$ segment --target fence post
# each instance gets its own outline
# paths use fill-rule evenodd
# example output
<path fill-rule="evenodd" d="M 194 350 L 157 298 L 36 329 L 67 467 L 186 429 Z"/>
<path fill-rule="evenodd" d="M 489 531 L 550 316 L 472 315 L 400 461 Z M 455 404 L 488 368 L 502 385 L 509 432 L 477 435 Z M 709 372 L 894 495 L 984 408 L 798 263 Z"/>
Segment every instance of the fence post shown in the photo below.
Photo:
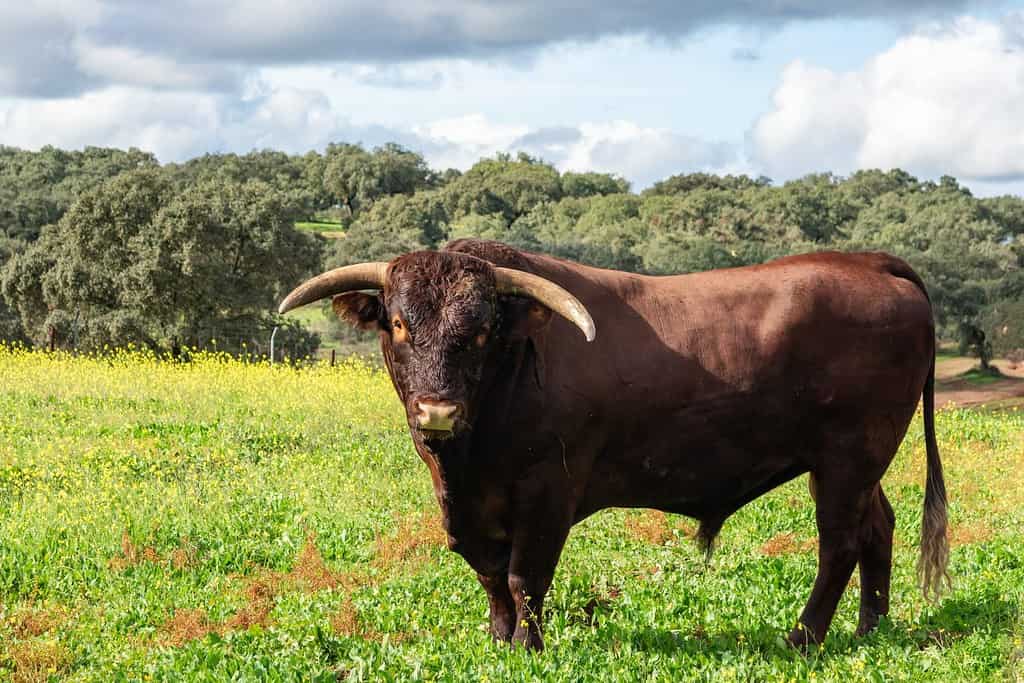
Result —
<path fill-rule="evenodd" d="M 330 363 L 331 367 L 335 367 L 335 359 L 336 353 L 335 349 L 331 349 L 331 358 Z"/>
<path fill-rule="evenodd" d="M 272 366 L 275 361 L 275 350 L 274 346 L 275 342 L 275 337 L 278 330 L 278 326 L 275 326 L 272 332 L 270 340 L 270 362 Z"/>
<path fill-rule="evenodd" d="M 52 353 L 55 349 L 55 328 L 51 325 L 49 328 L 49 351 Z"/>

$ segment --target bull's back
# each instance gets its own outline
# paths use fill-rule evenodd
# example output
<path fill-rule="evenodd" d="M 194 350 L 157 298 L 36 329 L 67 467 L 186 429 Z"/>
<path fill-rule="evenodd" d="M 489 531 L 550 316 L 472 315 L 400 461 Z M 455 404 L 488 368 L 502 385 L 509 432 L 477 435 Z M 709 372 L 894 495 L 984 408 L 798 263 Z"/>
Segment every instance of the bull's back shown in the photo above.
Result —
<path fill-rule="evenodd" d="M 562 380 L 593 394 L 596 399 L 613 396 L 619 401 L 635 392 L 648 401 L 667 394 L 688 400 L 724 393 L 765 390 L 773 380 L 791 384 L 844 380 L 851 392 L 864 384 L 855 378 L 896 371 L 907 365 L 916 365 L 914 375 L 927 371 L 933 339 L 931 308 L 909 265 L 885 254 L 822 253 L 790 257 L 756 266 L 669 277 L 646 277 L 583 267 L 567 274 L 564 265 L 545 274 L 575 293 L 591 311 L 597 327 L 597 341 L 588 345 L 563 322 L 556 320 L 548 351 L 554 357 L 549 365 L 554 381 Z"/>
<path fill-rule="evenodd" d="M 849 254 L 827 253 L 788 258 L 757 267 L 707 274 L 705 295 L 693 298 L 699 309 L 708 313 L 707 323 L 684 331 L 669 342 L 683 355 L 691 354 L 701 368 L 741 391 L 758 391 L 777 400 L 803 398 L 813 401 L 859 400 L 884 388 L 888 396 L 916 402 L 930 364 L 934 337 L 931 308 L 924 290 L 906 275 L 913 273 L 905 263 L 884 254 Z M 909 385 L 905 387 L 889 381 L 903 377 Z"/>

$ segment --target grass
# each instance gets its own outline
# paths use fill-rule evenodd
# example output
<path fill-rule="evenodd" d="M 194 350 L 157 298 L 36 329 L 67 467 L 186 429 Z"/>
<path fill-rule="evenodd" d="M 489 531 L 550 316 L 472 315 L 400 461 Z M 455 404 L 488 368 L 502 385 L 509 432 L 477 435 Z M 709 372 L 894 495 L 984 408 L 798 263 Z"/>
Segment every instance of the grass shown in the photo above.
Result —
<path fill-rule="evenodd" d="M 329 239 L 333 239 L 344 238 L 345 232 L 342 223 L 323 221 L 301 221 L 295 223 L 295 227 L 300 230 L 318 233 Z"/>
<path fill-rule="evenodd" d="M 999 370 L 993 366 L 989 371 L 983 370 L 979 367 L 972 368 L 958 377 L 968 383 L 976 385 L 992 384 L 1006 378 L 1001 374 Z"/>
<path fill-rule="evenodd" d="M 388 376 L 357 362 L 300 371 L 205 356 L 190 365 L 175 365 L 132 354 L 74 358 L 0 349 L 0 681 L 39 681 L 66 676 L 75 681 L 154 680 L 922 680 L 945 681 L 1022 680 L 1024 668 L 1024 413 L 941 412 L 937 426 L 950 489 L 953 591 L 937 604 L 924 603 L 914 581 L 924 476 L 924 443 L 918 418 L 885 481 L 898 518 L 891 616 L 868 638 L 855 638 L 857 590 L 846 592 L 827 644 L 804 658 L 781 643 L 809 592 L 816 567 L 813 512 L 803 477 L 757 500 L 728 521 L 709 567 L 690 539 L 693 527 L 686 518 L 650 512 L 607 511 L 577 526 L 566 549 L 548 601 L 547 651 L 539 656 L 492 644 L 486 632 L 486 599 L 466 564 L 444 549 L 429 476 L 412 450 Z"/>
<path fill-rule="evenodd" d="M 321 341 L 316 353 L 320 359 L 329 359 L 333 350 L 337 359 L 356 354 L 372 365 L 380 366 L 379 344 L 375 334 L 363 333 L 359 335 L 354 335 L 350 340 L 339 340 L 331 335 L 331 330 L 321 304 L 314 304 L 301 307 L 287 313 L 286 317 L 294 318 L 310 331 L 320 334 Z"/>
<path fill-rule="evenodd" d="M 1024 410 L 1024 397 L 1014 397 L 1003 399 L 990 402 L 978 407 L 977 410 L 996 413 L 1005 412 L 1012 412 Z"/>

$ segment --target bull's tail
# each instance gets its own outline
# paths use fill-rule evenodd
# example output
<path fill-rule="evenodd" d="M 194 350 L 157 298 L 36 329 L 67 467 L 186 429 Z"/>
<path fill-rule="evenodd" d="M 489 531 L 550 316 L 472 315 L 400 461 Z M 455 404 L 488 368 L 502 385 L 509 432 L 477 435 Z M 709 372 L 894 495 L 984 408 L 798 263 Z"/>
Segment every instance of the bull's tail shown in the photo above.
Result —
<path fill-rule="evenodd" d="M 923 392 L 923 413 L 925 432 L 927 463 L 926 487 L 924 500 L 921 539 L 921 550 L 917 568 L 920 585 L 926 599 L 936 599 L 951 583 L 947 568 L 949 553 L 947 533 L 947 499 L 942 466 L 935 435 L 934 420 L 935 353 L 937 345 L 933 334 L 933 348 L 931 364 Z M 924 283 L 916 272 L 904 261 L 886 255 L 886 270 L 893 275 L 913 282 L 930 303 L 930 298 Z"/>
<path fill-rule="evenodd" d="M 923 408 L 927 461 L 927 471 L 922 523 L 920 556 L 917 567 L 918 578 L 926 599 L 936 599 L 951 582 L 947 570 L 949 547 L 947 535 L 947 499 L 942 466 L 935 435 L 934 414 L 935 351 L 923 392 Z"/>

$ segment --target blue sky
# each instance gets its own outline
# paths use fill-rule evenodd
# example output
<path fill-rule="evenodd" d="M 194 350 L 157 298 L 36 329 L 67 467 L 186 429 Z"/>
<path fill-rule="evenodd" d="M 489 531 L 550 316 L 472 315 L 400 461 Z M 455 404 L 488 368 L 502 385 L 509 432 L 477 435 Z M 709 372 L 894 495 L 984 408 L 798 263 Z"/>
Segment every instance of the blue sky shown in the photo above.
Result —
<path fill-rule="evenodd" d="M 0 6 L 0 143 L 22 147 L 139 146 L 171 162 L 204 153 L 272 147 L 292 152 L 321 149 L 330 141 L 358 141 L 371 146 L 394 140 L 423 153 L 433 166 L 465 168 L 481 156 L 522 149 L 566 169 L 619 172 L 639 189 L 674 172 L 762 173 L 778 181 L 827 170 L 843 174 L 865 167 L 903 167 L 920 176 L 955 175 L 981 195 L 1024 190 L 1024 26 L 1023 2 L 787 0 L 759 3 L 732 1 L 555 4 L 529 0 L 515 3 L 445 0 L 430 3 L 224 0 L 165 4 L 128 0 L 44 0 Z"/>

